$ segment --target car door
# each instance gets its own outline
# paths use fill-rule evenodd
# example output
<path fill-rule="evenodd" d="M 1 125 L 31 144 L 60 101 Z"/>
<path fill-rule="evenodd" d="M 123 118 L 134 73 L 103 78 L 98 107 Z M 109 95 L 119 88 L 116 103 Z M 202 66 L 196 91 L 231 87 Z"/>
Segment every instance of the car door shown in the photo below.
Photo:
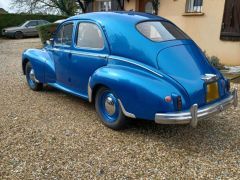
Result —
<path fill-rule="evenodd" d="M 52 50 L 51 48 L 52 54 L 52 58 L 53 56 L 54 61 L 56 76 L 56 83 L 67 88 L 69 88 L 71 85 L 70 70 L 69 72 L 70 62 L 69 60 L 71 56 L 70 50 L 71 51 L 72 44 L 73 26 L 74 26 L 73 22 L 68 22 L 63 24 L 58 28 L 56 35 L 54 39 L 54 44 Z"/>
<path fill-rule="evenodd" d="M 93 22 L 85 21 L 75 22 L 76 27 L 74 32 L 75 36 L 73 46 L 70 68 L 71 73 L 72 85 L 74 89 L 84 96 L 87 96 L 87 91 L 88 83 L 89 79 L 96 70 L 101 67 L 107 65 L 107 59 L 109 52 L 108 44 L 107 43 L 106 38 L 102 29 L 101 26 Z"/>
<path fill-rule="evenodd" d="M 24 35 L 27 36 L 37 36 L 38 34 L 36 27 L 37 25 L 38 27 L 38 21 L 28 21 L 30 22 L 26 24 L 24 31 Z"/>

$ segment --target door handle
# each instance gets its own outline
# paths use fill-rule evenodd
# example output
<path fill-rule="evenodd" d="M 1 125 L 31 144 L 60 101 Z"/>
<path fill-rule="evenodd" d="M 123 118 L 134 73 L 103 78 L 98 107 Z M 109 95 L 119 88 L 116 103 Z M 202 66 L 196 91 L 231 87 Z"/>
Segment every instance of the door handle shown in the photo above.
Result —
<path fill-rule="evenodd" d="M 107 59 L 107 55 L 99 55 L 96 57 L 100 58 Z"/>

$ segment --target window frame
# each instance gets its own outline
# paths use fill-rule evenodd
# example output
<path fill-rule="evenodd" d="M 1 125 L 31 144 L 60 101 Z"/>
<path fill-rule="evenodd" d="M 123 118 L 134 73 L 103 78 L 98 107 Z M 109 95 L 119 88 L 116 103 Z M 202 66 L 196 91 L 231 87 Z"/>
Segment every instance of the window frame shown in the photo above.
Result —
<path fill-rule="evenodd" d="M 76 23 L 75 33 L 74 44 L 74 48 L 81 50 L 99 51 L 102 51 L 106 49 L 106 39 L 105 34 L 101 26 L 98 24 L 92 21 L 89 21 L 81 20 L 77 22 Z M 79 25 L 82 23 L 86 23 L 96 25 L 99 29 L 102 35 L 103 45 L 103 47 L 101 48 L 97 48 L 85 47 L 81 47 L 77 45 L 78 37 Z"/>
<path fill-rule="evenodd" d="M 202 1 L 202 5 L 201 6 L 194 6 L 196 0 L 193 0 L 193 7 L 192 5 L 192 8 L 190 5 L 190 1 L 192 1 L 192 0 L 187 0 L 186 0 L 185 5 L 185 12 L 183 13 L 188 14 L 203 14 L 203 0 Z M 194 8 L 196 7 L 200 7 L 200 11 L 194 11 Z M 191 7 L 192 9 L 190 9 Z"/>
<path fill-rule="evenodd" d="M 64 22 L 64 23 L 59 25 L 55 34 L 54 39 L 54 46 L 59 47 L 72 47 L 74 39 L 73 34 L 74 36 L 74 27 L 75 29 L 74 22 L 72 21 L 66 21 L 68 22 Z M 72 40 L 71 45 L 62 44 L 62 40 L 61 43 L 56 43 L 57 35 L 58 34 L 60 30 L 63 30 L 61 29 L 65 27 L 64 26 L 71 24 L 73 25 L 72 36 Z"/>
<path fill-rule="evenodd" d="M 181 41 L 186 40 L 192 40 L 191 37 L 186 34 L 183 30 L 178 27 L 173 23 L 169 21 L 165 20 L 143 20 L 145 21 L 141 21 L 135 24 L 135 28 L 141 36 L 142 36 L 148 40 L 154 43 L 162 43 L 172 41 L 177 41 L 179 40 L 179 41 L 183 40 Z M 188 39 L 173 39 L 162 41 L 155 41 L 151 39 L 146 36 L 140 31 L 138 30 L 137 25 L 142 24 L 140 23 L 144 23 L 145 22 L 165 22 L 173 25 L 174 26 L 180 31 L 187 37 L 188 37 Z"/>

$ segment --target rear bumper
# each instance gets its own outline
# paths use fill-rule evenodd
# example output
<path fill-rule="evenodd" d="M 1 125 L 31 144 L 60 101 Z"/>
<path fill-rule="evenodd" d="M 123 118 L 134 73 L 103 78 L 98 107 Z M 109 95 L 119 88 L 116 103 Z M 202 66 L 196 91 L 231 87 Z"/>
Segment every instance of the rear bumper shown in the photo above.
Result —
<path fill-rule="evenodd" d="M 192 105 L 192 106 L 189 111 L 187 111 L 176 113 L 157 113 L 155 116 L 155 122 L 161 124 L 189 124 L 194 127 L 196 127 L 198 122 L 199 121 L 210 117 L 227 109 L 232 106 L 237 107 L 238 103 L 238 100 L 237 89 L 233 89 L 235 90 L 231 93 L 231 95 L 224 99 L 211 105 L 198 108 L 197 104 Z"/>

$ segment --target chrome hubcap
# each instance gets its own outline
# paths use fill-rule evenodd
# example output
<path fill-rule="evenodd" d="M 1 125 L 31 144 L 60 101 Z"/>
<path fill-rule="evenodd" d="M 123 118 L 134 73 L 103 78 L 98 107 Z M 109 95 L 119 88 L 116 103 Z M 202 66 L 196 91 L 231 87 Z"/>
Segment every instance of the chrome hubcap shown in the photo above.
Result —
<path fill-rule="evenodd" d="M 107 97 L 105 101 L 105 108 L 107 112 L 110 116 L 114 114 L 116 110 L 116 107 L 114 101 L 112 97 Z"/>
<path fill-rule="evenodd" d="M 34 71 L 32 68 L 29 74 L 30 79 L 34 82 L 37 82 Z"/>

